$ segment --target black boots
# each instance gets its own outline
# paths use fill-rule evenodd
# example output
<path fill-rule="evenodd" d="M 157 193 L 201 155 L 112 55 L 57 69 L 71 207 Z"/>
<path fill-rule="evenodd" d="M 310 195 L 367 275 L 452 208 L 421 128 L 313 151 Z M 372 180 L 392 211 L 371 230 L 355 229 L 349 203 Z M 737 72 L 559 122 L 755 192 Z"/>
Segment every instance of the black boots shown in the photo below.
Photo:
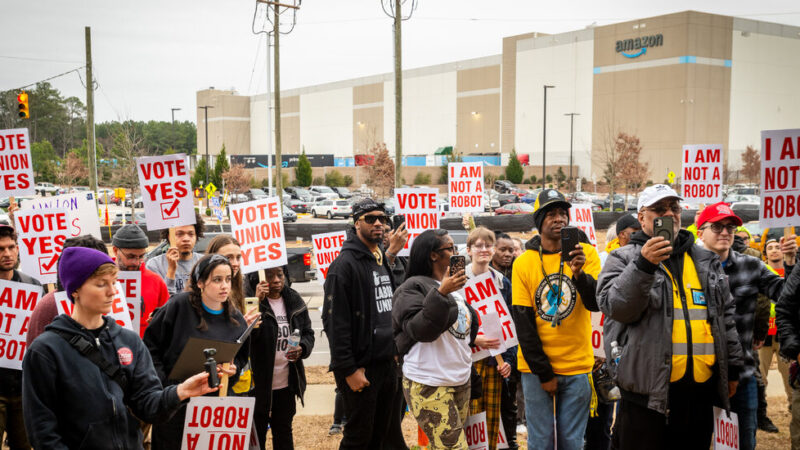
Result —
<path fill-rule="evenodd" d="M 770 433 L 778 433 L 779 429 L 774 424 L 767 415 L 766 389 L 763 384 L 758 384 L 757 388 L 758 394 L 757 421 L 758 429 Z"/>

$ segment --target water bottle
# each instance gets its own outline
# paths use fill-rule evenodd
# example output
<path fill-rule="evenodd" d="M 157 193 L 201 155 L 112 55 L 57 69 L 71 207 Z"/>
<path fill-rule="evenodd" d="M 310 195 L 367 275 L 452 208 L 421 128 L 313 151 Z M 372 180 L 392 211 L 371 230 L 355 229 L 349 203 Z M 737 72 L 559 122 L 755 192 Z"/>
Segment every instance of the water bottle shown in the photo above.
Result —
<path fill-rule="evenodd" d="M 294 329 L 294 330 L 288 339 L 288 343 L 287 352 L 292 350 L 299 345 L 301 338 L 301 334 L 299 329 Z"/>
<path fill-rule="evenodd" d="M 619 346 L 617 341 L 612 341 L 610 345 L 611 345 L 611 358 L 614 363 L 614 365 L 618 367 L 620 359 L 622 352 L 622 348 Z"/>

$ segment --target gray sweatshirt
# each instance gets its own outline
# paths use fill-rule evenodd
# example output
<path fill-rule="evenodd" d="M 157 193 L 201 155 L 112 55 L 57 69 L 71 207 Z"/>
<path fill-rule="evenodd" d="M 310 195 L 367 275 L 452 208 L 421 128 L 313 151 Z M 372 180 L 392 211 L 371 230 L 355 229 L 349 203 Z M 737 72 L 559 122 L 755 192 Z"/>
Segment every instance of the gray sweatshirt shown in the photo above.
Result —
<path fill-rule="evenodd" d="M 170 297 L 176 294 L 184 291 L 189 279 L 193 265 L 204 255 L 193 251 L 192 256 L 189 260 L 178 260 L 174 279 L 167 278 L 167 272 L 168 264 L 166 254 L 162 254 L 147 261 L 146 266 L 147 269 L 159 275 L 165 281 Z"/>

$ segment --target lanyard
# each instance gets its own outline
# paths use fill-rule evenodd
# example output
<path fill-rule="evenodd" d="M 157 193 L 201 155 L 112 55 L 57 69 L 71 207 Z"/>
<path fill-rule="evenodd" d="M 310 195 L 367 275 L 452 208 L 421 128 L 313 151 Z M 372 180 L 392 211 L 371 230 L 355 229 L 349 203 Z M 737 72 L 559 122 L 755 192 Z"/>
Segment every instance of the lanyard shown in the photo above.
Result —
<path fill-rule="evenodd" d="M 540 248 L 539 254 L 540 260 L 540 267 L 545 281 L 548 285 L 549 289 L 548 296 L 548 302 L 550 305 L 550 309 L 545 313 L 552 316 L 551 323 L 551 327 L 555 327 L 560 324 L 560 320 L 558 316 L 558 308 L 562 295 L 562 287 L 564 263 L 563 258 L 560 262 L 558 276 L 558 288 L 556 289 L 553 284 L 550 283 L 548 276 L 544 268 L 543 252 Z"/>

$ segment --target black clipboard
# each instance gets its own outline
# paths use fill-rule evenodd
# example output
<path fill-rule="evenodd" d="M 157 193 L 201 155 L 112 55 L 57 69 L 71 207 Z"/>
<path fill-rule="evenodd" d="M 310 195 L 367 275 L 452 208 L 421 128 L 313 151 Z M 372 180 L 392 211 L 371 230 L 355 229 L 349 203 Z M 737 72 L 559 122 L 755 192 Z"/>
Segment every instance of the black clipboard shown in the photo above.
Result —
<path fill-rule="evenodd" d="M 234 342 L 219 341 L 219 340 L 190 337 L 180 354 L 178 359 L 169 375 L 168 379 L 182 381 L 192 376 L 205 370 L 204 365 L 206 358 L 202 351 L 209 348 L 217 349 L 214 359 L 220 363 L 228 362 L 232 361 L 244 342 L 247 340 L 258 320 L 248 326 L 239 338 Z"/>

